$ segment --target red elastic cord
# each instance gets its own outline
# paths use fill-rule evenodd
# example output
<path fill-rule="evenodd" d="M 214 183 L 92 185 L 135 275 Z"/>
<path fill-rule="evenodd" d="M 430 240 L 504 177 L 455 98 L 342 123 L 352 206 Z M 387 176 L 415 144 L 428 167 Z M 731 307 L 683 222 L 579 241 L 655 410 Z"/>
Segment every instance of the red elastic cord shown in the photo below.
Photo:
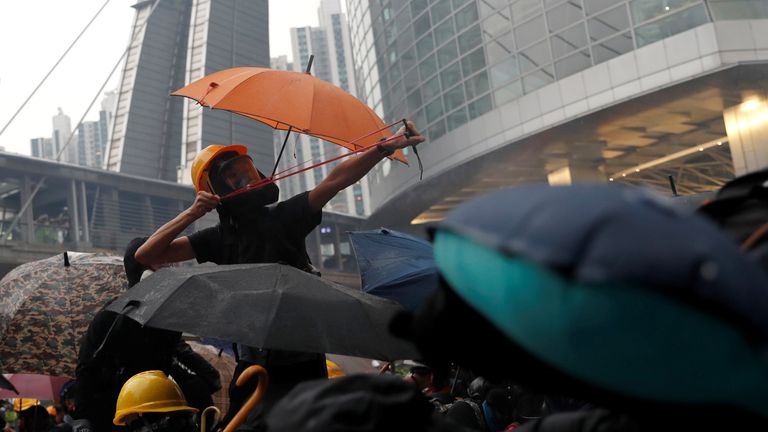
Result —
<path fill-rule="evenodd" d="M 247 186 L 225 195 L 220 199 L 224 200 L 261 187 L 266 185 L 318 167 L 355 154 L 363 152 L 378 145 L 388 143 L 405 135 L 403 134 L 396 134 L 388 138 L 370 145 L 359 148 L 332 158 L 289 173 L 285 175 L 280 175 L 295 169 L 312 161 L 313 160 L 306 161 L 282 171 L 269 178 L 264 178 Z M 354 143 L 397 124 L 401 121 L 397 121 L 371 133 L 361 137 L 349 143 L 356 146 L 359 146 Z"/>

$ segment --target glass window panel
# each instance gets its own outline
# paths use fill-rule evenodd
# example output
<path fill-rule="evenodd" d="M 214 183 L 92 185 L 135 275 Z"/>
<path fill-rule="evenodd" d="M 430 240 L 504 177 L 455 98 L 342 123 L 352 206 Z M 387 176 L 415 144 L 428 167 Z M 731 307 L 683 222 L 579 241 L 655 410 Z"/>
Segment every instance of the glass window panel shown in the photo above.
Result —
<path fill-rule="evenodd" d="M 545 67 L 530 74 L 524 77 L 523 78 L 523 87 L 525 93 L 529 93 L 534 91 L 550 83 L 554 82 L 554 74 L 551 67 Z"/>
<path fill-rule="evenodd" d="M 422 98 L 421 94 L 420 89 L 415 89 L 417 90 L 407 96 L 407 103 L 409 112 L 415 112 L 422 104 Z"/>
<path fill-rule="evenodd" d="M 480 17 L 485 17 L 490 15 L 494 13 L 496 13 L 496 9 L 495 9 L 487 2 L 483 1 L 479 1 L 477 4 L 478 8 L 478 12 Z"/>
<path fill-rule="evenodd" d="M 523 95 L 523 91 L 522 84 L 520 80 L 516 80 L 516 81 L 509 83 L 506 85 L 499 88 L 494 91 L 494 97 L 496 101 L 496 106 L 500 106 L 519 98 Z"/>
<path fill-rule="evenodd" d="M 448 20 L 434 28 L 434 33 L 435 41 L 437 46 L 452 38 L 455 34 L 453 20 Z"/>
<path fill-rule="evenodd" d="M 512 56 L 506 60 L 494 66 L 489 70 L 494 87 L 498 87 L 503 84 L 515 78 L 518 78 L 520 74 L 519 71 L 516 56 Z"/>
<path fill-rule="evenodd" d="M 715 20 L 731 20 L 754 19 L 764 19 L 768 18 L 768 1 L 764 0 L 708 0 L 709 6 Z"/>
<path fill-rule="evenodd" d="M 518 0 L 513 2 L 511 6 L 512 18 L 515 24 L 521 23 L 538 13 L 542 13 L 542 5 L 541 0 Z"/>
<path fill-rule="evenodd" d="M 521 72 L 524 73 L 540 67 L 551 62 L 552 59 L 549 47 L 549 43 L 545 40 L 519 53 L 519 59 Z"/>
<path fill-rule="evenodd" d="M 590 67 L 592 65 L 591 58 L 588 50 L 584 50 L 573 54 L 560 60 L 555 63 L 555 69 L 557 74 L 557 78 L 560 79 Z"/>
<path fill-rule="evenodd" d="M 706 23 L 708 20 L 704 5 L 698 5 L 637 28 L 635 32 L 637 39 L 638 47 L 646 45 Z"/>
<path fill-rule="evenodd" d="M 419 65 L 419 71 L 422 81 L 428 78 L 437 71 L 437 63 L 436 59 L 434 55 L 430 55 L 422 61 Z"/>
<path fill-rule="evenodd" d="M 424 100 L 428 101 L 439 94 L 441 92 L 439 80 L 437 76 L 436 76 L 424 84 L 423 90 L 424 96 Z"/>
<path fill-rule="evenodd" d="M 487 47 L 488 62 L 492 64 L 502 60 L 510 55 L 514 52 L 514 39 L 512 33 L 510 32 L 490 42 Z"/>
<path fill-rule="evenodd" d="M 539 16 L 515 28 L 514 32 L 518 47 L 524 47 L 545 37 L 546 35 L 545 25 L 543 16 Z"/>
<path fill-rule="evenodd" d="M 447 127 L 448 131 L 450 131 L 466 123 L 468 119 L 467 116 L 466 110 L 463 106 L 462 108 L 449 114 L 446 118 Z"/>
<path fill-rule="evenodd" d="M 439 22 L 451 14 L 451 0 L 438 0 L 434 1 L 431 7 L 430 12 L 432 16 L 432 21 L 435 23 Z"/>
<path fill-rule="evenodd" d="M 423 110 L 419 110 L 412 116 L 412 120 L 417 126 L 426 124 L 426 120 L 425 115 Z"/>
<path fill-rule="evenodd" d="M 584 0 L 585 4 L 585 10 L 588 15 L 592 15 L 603 10 L 616 5 L 617 1 L 615 0 Z"/>
<path fill-rule="evenodd" d="M 478 21 L 478 17 L 477 10 L 475 3 L 473 2 L 457 12 L 454 18 L 455 20 L 456 28 L 460 31 L 468 27 Z"/>
<path fill-rule="evenodd" d="M 431 28 L 431 23 L 430 18 L 428 13 L 425 13 L 415 20 L 413 26 L 416 37 L 420 36 L 426 32 Z"/>
<path fill-rule="evenodd" d="M 458 52 L 456 43 L 455 39 L 444 46 L 438 49 L 437 52 L 438 62 L 441 68 L 445 66 L 457 58 L 458 58 Z"/>
<path fill-rule="evenodd" d="M 405 86 L 405 91 L 408 93 L 412 92 L 415 89 L 419 88 L 421 83 L 418 77 L 418 71 L 415 67 L 407 73 L 403 81 Z"/>
<path fill-rule="evenodd" d="M 657 17 L 674 13 L 677 10 L 683 8 L 692 4 L 700 2 L 700 0 L 630 0 L 630 7 L 634 23 L 638 24 Z"/>
<path fill-rule="evenodd" d="M 443 116 L 444 112 L 443 109 L 442 98 L 437 98 L 432 102 L 426 105 L 425 110 L 427 118 L 427 122 L 431 122 Z"/>
<path fill-rule="evenodd" d="M 472 99 L 488 91 L 489 89 L 489 84 L 487 72 L 483 71 L 482 72 L 466 80 L 464 86 L 467 99 Z"/>
<path fill-rule="evenodd" d="M 449 66 L 444 70 L 440 74 L 443 88 L 449 88 L 460 82 L 462 78 L 461 75 L 460 65 L 458 61 Z"/>
<path fill-rule="evenodd" d="M 464 104 L 465 99 L 464 98 L 463 86 L 459 85 L 446 92 L 443 97 L 445 109 L 447 111 L 451 111 L 455 109 Z"/>
<path fill-rule="evenodd" d="M 558 58 L 584 47 L 587 45 L 587 38 L 585 25 L 582 23 L 557 34 L 551 37 L 552 53 L 554 58 Z"/>
<path fill-rule="evenodd" d="M 461 34 L 458 38 L 459 50 L 461 54 L 468 52 L 478 46 L 482 45 L 482 39 L 479 25 L 475 25 L 465 32 Z"/>
<path fill-rule="evenodd" d="M 427 131 L 428 137 L 429 135 L 430 140 L 434 140 L 442 136 L 446 133 L 446 129 L 444 120 L 442 119 L 430 127 Z"/>
<path fill-rule="evenodd" d="M 592 46 L 592 51 L 595 64 L 601 63 L 633 50 L 633 43 L 631 33 L 626 33 L 596 44 Z"/>
<path fill-rule="evenodd" d="M 492 106 L 491 96 L 488 94 L 472 102 L 467 105 L 468 114 L 470 119 L 473 119 L 491 110 Z"/>
<path fill-rule="evenodd" d="M 411 27 L 401 30 L 398 35 L 397 40 L 398 48 L 401 50 L 405 49 L 409 47 L 413 44 L 414 40 L 413 31 Z"/>
<path fill-rule="evenodd" d="M 402 75 L 400 67 L 399 62 L 395 63 L 394 63 L 392 68 L 391 68 L 389 72 L 391 81 L 396 81 L 400 79 Z"/>
<path fill-rule="evenodd" d="M 418 60 L 414 52 L 414 48 L 409 48 L 402 51 L 400 59 L 402 70 L 407 71 L 416 66 Z"/>
<path fill-rule="evenodd" d="M 554 8 L 547 12 L 547 21 L 549 25 L 549 31 L 553 33 L 574 23 L 584 19 L 584 11 L 580 0 L 570 0 L 563 4 Z"/>
<path fill-rule="evenodd" d="M 431 32 L 426 34 L 423 38 L 418 41 L 416 45 L 418 57 L 422 58 L 429 54 L 434 48 L 434 44 L 433 39 Z"/>
<path fill-rule="evenodd" d="M 456 10 L 460 7 L 465 4 L 471 0 L 453 0 L 452 3 L 454 10 Z"/>
<path fill-rule="evenodd" d="M 416 16 L 422 12 L 426 9 L 428 5 L 428 1 L 426 0 L 411 0 L 410 4 L 412 16 Z"/>
<path fill-rule="evenodd" d="M 461 59 L 461 64 L 463 75 L 466 76 L 472 75 L 475 72 L 485 67 L 485 60 L 484 53 L 482 47 L 480 47 L 466 56 Z"/>
<path fill-rule="evenodd" d="M 507 31 L 511 28 L 511 23 L 509 19 L 505 14 L 499 13 L 495 13 L 488 17 L 482 24 L 483 35 L 486 40 L 492 39 L 501 34 Z"/>
<path fill-rule="evenodd" d="M 625 5 L 622 5 L 588 20 L 588 24 L 590 39 L 593 41 L 600 40 L 619 32 L 627 30 L 630 26 L 629 19 Z"/>

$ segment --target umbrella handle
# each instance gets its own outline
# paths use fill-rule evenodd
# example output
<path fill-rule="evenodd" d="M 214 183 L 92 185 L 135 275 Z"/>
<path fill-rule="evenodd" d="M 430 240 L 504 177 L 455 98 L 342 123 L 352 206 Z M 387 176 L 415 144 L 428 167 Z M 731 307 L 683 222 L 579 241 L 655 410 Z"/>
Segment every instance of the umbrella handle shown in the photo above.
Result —
<path fill-rule="evenodd" d="M 200 423 L 201 421 L 200 430 L 202 432 L 208 432 L 207 421 L 207 416 L 209 412 L 214 412 L 214 417 L 213 422 L 214 424 L 218 423 L 220 416 L 221 412 L 217 407 L 213 406 L 209 406 L 203 410 L 200 416 Z"/>
<path fill-rule="evenodd" d="M 223 432 L 234 432 L 246 419 L 248 415 L 261 400 L 266 392 L 268 384 L 268 373 L 264 368 L 258 365 L 252 365 L 244 370 L 238 378 L 236 382 L 236 386 L 242 386 L 255 374 L 258 378 L 257 388 L 225 428 Z"/>

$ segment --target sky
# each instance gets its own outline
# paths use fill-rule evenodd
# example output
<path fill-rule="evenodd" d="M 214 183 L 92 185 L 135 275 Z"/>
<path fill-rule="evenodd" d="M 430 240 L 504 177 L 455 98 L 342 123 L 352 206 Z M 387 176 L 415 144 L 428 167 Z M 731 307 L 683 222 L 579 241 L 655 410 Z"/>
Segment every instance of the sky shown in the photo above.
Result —
<path fill-rule="evenodd" d="M 10 152 L 30 154 L 30 138 L 51 136 L 52 118 L 60 107 L 71 119 L 73 128 L 79 121 L 127 46 L 134 15 L 133 5 L 137 0 L 25 0 L 5 3 L 0 14 L 0 131 L 3 128 L 72 42 L 102 6 L 107 3 L 102 12 L 0 137 L 0 146 Z M 290 27 L 316 26 L 319 0 L 269 0 L 270 26 L 270 56 L 285 55 L 291 58 Z M 85 121 L 97 120 L 102 97 L 99 95 L 92 109 L 85 116 Z M 117 88 L 121 69 L 119 66 L 104 90 Z"/>

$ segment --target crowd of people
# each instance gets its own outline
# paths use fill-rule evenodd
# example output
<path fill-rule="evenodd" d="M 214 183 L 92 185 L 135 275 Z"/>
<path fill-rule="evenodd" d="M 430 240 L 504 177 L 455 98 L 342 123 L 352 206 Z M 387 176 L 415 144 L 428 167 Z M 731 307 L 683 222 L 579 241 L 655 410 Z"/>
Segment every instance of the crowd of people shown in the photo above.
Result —
<path fill-rule="evenodd" d="M 411 341 L 423 356 L 416 361 L 386 365 L 379 374 L 355 375 L 329 380 L 324 353 L 294 352 L 239 345 L 235 349 L 237 365 L 229 391 L 229 409 L 217 422 L 206 416 L 207 430 L 217 430 L 230 424 L 260 383 L 233 384 L 252 366 L 264 367 L 269 373 L 267 392 L 237 431 L 563 431 L 763 429 L 768 425 L 768 368 L 764 354 L 768 338 L 767 245 L 766 171 L 735 180 L 697 214 L 655 198 L 647 192 L 608 185 L 560 187 L 532 186 L 497 192 L 458 208 L 432 232 L 440 285 L 417 313 L 403 312 L 389 324 L 392 334 Z M 398 136 L 338 165 L 315 189 L 278 203 L 278 187 L 255 168 L 244 146 L 211 146 L 201 151 L 191 169 L 197 196 L 192 206 L 149 236 L 131 241 L 123 258 L 130 287 L 161 266 L 190 259 L 218 264 L 283 263 L 317 275 L 303 240 L 320 223 L 322 206 L 394 151 L 424 141 L 411 123 Z M 104 308 L 92 320 L 80 348 L 76 383 L 65 389 L 53 415 L 37 403 L 15 407 L 17 432 L 61 430 L 198 431 L 203 410 L 212 404 L 211 394 L 222 388 L 218 372 L 183 341 L 180 333 L 146 327 Z M 214 209 L 219 217 L 218 225 L 183 237 L 182 231 Z"/>

